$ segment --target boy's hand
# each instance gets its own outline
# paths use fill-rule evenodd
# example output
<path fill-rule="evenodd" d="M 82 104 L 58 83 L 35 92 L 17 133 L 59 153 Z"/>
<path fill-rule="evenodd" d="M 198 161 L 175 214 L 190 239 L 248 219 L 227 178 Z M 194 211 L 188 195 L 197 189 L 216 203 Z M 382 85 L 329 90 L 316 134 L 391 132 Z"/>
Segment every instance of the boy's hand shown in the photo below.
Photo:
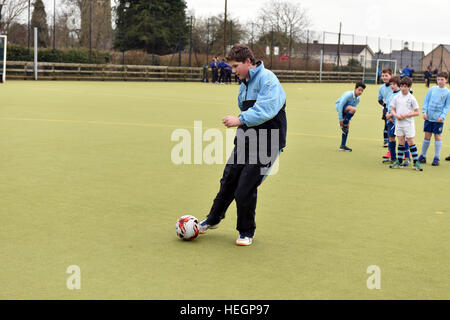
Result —
<path fill-rule="evenodd" d="M 442 118 L 438 118 L 436 121 L 437 123 L 441 123 L 443 121 Z"/>
<path fill-rule="evenodd" d="M 402 114 L 398 114 L 397 117 L 398 120 L 402 120 L 406 117 Z"/>
<path fill-rule="evenodd" d="M 242 123 L 238 117 L 232 116 L 227 116 L 222 119 L 222 123 L 227 127 L 234 127 L 242 125 Z"/>
<path fill-rule="evenodd" d="M 428 120 L 428 117 L 426 113 L 424 113 L 423 116 L 424 120 Z"/>

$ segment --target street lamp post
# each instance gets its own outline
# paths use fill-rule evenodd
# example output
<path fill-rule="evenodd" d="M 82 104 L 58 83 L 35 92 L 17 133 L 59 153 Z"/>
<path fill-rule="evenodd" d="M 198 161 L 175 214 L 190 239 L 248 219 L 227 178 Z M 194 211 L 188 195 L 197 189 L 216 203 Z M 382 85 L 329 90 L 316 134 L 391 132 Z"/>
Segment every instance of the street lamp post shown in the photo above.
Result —
<path fill-rule="evenodd" d="M 28 27 L 28 58 L 30 61 L 31 57 L 30 44 L 31 38 L 30 21 L 31 8 L 30 10 L 31 2 L 30 4 L 31 0 L 28 0 L 28 17 L 27 21 Z"/>
<path fill-rule="evenodd" d="M 92 63 L 91 58 L 92 60 L 92 0 L 89 0 L 89 6 L 90 4 L 89 11 L 89 63 Z"/>
<path fill-rule="evenodd" d="M 226 55 L 226 37 L 227 31 L 226 33 L 227 23 L 227 0 L 225 0 L 225 4 L 224 19 L 224 58 Z"/>
<path fill-rule="evenodd" d="M 53 55 L 55 55 L 56 43 L 56 0 L 54 0 L 53 21 Z"/>
<path fill-rule="evenodd" d="M 124 14 L 123 15 L 123 34 L 122 45 L 123 43 L 122 52 L 123 53 L 122 60 L 122 64 L 125 65 L 125 45 L 126 27 L 126 23 L 125 14 L 127 10 L 130 6 L 130 2 L 126 1 L 128 2 L 125 2 L 125 7 L 123 10 Z"/>
<path fill-rule="evenodd" d="M 1 26 L 1 15 L 3 4 L 0 4 L 0 28 Z"/>

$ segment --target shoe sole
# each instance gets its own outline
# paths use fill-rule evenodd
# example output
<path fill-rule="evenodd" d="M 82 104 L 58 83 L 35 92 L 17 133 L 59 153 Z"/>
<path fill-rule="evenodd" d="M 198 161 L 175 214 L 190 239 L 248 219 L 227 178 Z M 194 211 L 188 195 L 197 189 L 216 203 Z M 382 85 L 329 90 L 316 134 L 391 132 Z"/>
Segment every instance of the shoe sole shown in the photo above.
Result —
<path fill-rule="evenodd" d="M 217 229 L 218 227 L 218 225 L 213 225 L 215 226 L 210 226 L 207 230 L 202 232 L 202 231 L 199 230 L 199 234 L 203 234 L 208 233 L 206 232 L 210 229 Z"/>
<path fill-rule="evenodd" d="M 253 242 L 249 243 L 240 243 L 236 242 L 236 245 L 239 246 L 250 246 L 252 243 Z"/>

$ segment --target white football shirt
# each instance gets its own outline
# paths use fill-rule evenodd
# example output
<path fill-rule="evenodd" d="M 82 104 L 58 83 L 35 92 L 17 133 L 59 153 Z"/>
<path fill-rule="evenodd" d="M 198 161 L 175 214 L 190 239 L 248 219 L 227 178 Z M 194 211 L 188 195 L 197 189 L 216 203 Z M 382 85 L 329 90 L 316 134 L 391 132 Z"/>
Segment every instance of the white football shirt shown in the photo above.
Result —
<path fill-rule="evenodd" d="M 410 92 L 406 95 L 400 93 L 395 96 L 391 103 L 392 106 L 395 107 L 397 114 L 406 114 L 414 111 L 415 110 L 420 108 L 414 96 Z M 414 125 L 414 121 L 413 117 L 408 117 L 400 121 L 397 118 L 396 126 L 403 127 Z"/>

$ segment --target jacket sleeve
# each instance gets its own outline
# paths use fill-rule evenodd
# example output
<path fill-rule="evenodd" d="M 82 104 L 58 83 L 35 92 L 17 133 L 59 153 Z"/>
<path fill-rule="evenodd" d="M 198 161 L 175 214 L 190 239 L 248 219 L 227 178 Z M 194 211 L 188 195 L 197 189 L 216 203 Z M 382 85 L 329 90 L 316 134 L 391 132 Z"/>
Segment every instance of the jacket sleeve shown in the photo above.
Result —
<path fill-rule="evenodd" d="M 242 97 L 241 99 L 242 95 L 242 92 L 243 88 L 241 83 L 241 86 L 239 90 L 238 99 L 238 105 L 239 109 L 243 110 L 242 109 L 243 105 Z M 242 120 L 241 121 L 242 123 Z"/>
<path fill-rule="evenodd" d="M 258 94 L 255 104 L 246 111 L 242 112 L 239 117 L 242 123 L 250 127 L 259 125 L 275 117 L 283 106 L 285 104 L 286 98 L 283 88 L 275 76 L 268 76 L 264 81 Z"/>
<path fill-rule="evenodd" d="M 422 111 L 423 114 L 427 114 L 428 112 L 428 107 L 431 96 L 431 91 L 433 90 L 429 90 L 426 95 L 424 101 Z"/>
<path fill-rule="evenodd" d="M 385 102 L 383 100 L 382 91 L 382 87 L 380 87 L 378 93 L 378 100 L 379 104 L 383 107 L 385 106 Z"/>
<path fill-rule="evenodd" d="M 348 96 L 347 98 L 347 93 L 344 93 L 336 103 L 336 108 L 338 113 L 339 121 L 343 121 L 343 115 L 342 117 L 343 110 L 346 104 L 347 104 Z"/>
<path fill-rule="evenodd" d="M 442 112 L 440 116 L 444 121 L 449 111 L 450 107 L 450 93 L 448 93 L 446 99 L 446 104 L 445 104 Z"/>

